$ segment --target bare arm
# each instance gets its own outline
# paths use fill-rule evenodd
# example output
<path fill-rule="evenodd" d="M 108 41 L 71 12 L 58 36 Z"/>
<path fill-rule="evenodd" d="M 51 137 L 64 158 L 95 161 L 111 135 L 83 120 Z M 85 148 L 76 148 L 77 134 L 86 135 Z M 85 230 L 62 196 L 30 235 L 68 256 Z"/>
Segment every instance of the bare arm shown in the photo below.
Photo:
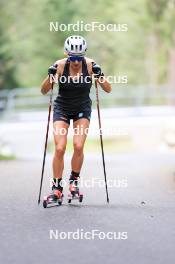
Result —
<path fill-rule="evenodd" d="M 98 79 L 97 80 L 97 81 L 100 85 L 103 90 L 108 93 L 110 93 L 112 89 L 111 84 L 106 80 L 104 76 L 103 76 Z"/>
<path fill-rule="evenodd" d="M 92 75 L 93 73 L 95 78 L 96 75 L 97 78 L 96 79 L 98 83 L 99 83 L 101 87 L 105 92 L 110 93 L 112 89 L 111 85 L 104 76 L 104 75 L 101 71 L 101 70 L 100 66 L 96 64 L 93 60 L 89 59 L 91 67 L 89 69 L 89 73 L 90 71 Z"/>
<path fill-rule="evenodd" d="M 49 74 L 44 80 L 41 85 L 41 92 L 43 95 L 47 94 L 50 89 L 51 91 L 52 86 L 52 82 L 51 84 Z"/>
<path fill-rule="evenodd" d="M 41 92 L 43 95 L 48 93 L 49 91 L 50 89 L 51 91 L 52 86 L 52 82 L 54 82 L 54 84 L 56 79 L 56 82 L 58 81 L 63 72 L 66 60 L 67 59 L 62 59 L 57 61 L 50 67 L 49 68 L 49 69 L 53 67 L 55 67 L 55 71 L 52 69 L 50 72 L 50 74 L 54 75 L 54 79 L 49 77 L 49 75 L 45 78 L 41 85 Z M 49 73 L 49 70 L 48 71 Z"/>

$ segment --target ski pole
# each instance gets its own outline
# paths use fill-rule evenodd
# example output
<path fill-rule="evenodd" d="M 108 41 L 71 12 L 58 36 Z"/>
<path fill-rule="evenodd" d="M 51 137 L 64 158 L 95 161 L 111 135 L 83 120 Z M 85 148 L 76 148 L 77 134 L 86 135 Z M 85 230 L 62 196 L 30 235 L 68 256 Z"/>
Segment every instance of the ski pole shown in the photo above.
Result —
<path fill-rule="evenodd" d="M 50 97 L 49 104 L 48 117 L 47 126 L 46 133 L 45 142 L 44 153 L 43 157 L 42 170 L 41 176 L 40 187 L 39 191 L 38 204 L 39 206 L 40 202 L 41 195 L 43 180 L 44 173 L 45 163 L 46 156 L 47 146 L 48 140 L 49 128 L 50 118 L 52 106 L 52 102 L 53 90 L 53 80 L 52 83 Z"/>
<path fill-rule="evenodd" d="M 103 167 L 104 173 L 105 184 L 106 192 L 107 199 L 107 203 L 109 203 L 108 187 L 107 184 L 106 169 L 105 162 L 104 153 L 103 142 L 102 131 L 101 122 L 100 111 L 99 100 L 98 89 L 97 80 L 95 80 L 96 96 L 96 102 L 97 106 L 98 118 L 99 123 L 100 137 L 101 148 L 102 154 Z"/>

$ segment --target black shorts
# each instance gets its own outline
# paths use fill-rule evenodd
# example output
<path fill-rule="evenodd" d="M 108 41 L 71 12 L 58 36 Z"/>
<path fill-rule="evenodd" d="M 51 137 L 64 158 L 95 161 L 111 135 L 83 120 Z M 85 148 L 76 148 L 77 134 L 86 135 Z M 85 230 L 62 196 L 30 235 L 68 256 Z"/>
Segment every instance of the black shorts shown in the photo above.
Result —
<path fill-rule="evenodd" d="M 91 109 L 87 108 L 86 110 L 86 108 L 82 111 L 79 112 L 75 114 L 69 114 L 58 108 L 54 108 L 53 113 L 53 122 L 58 121 L 63 121 L 70 125 L 70 121 L 72 118 L 73 122 L 74 122 L 82 118 L 86 118 L 87 119 L 90 121 L 91 117 Z"/>

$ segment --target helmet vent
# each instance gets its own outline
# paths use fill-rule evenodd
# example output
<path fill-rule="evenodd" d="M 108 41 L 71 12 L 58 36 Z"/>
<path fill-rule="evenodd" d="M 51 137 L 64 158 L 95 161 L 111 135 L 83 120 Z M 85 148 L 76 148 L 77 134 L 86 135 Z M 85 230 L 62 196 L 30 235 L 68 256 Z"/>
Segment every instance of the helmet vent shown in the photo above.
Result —
<path fill-rule="evenodd" d="M 87 49 L 87 47 L 86 40 L 82 37 L 77 35 L 75 36 L 71 36 L 66 39 L 64 46 L 64 50 L 65 50 L 67 54 L 82 55 L 83 57 Z"/>

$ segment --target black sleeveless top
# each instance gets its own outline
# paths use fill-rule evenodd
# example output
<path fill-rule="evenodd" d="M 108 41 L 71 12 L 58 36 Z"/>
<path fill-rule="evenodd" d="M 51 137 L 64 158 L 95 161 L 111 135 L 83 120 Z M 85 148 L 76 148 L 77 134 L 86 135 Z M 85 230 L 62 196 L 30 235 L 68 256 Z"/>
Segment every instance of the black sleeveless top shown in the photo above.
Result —
<path fill-rule="evenodd" d="M 87 65 L 85 59 L 82 62 L 82 73 L 80 77 L 75 80 L 73 76 L 71 79 L 69 71 L 70 63 L 68 59 L 67 60 L 65 64 L 63 73 L 59 80 L 59 86 L 58 95 L 55 101 L 54 107 L 59 110 L 63 111 L 67 114 L 73 115 L 78 113 L 79 112 L 87 110 L 91 110 L 92 101 L 91 100 L 89 96 L 91 87 L 92 85 L 92 79 L 88 72 Z"/>

